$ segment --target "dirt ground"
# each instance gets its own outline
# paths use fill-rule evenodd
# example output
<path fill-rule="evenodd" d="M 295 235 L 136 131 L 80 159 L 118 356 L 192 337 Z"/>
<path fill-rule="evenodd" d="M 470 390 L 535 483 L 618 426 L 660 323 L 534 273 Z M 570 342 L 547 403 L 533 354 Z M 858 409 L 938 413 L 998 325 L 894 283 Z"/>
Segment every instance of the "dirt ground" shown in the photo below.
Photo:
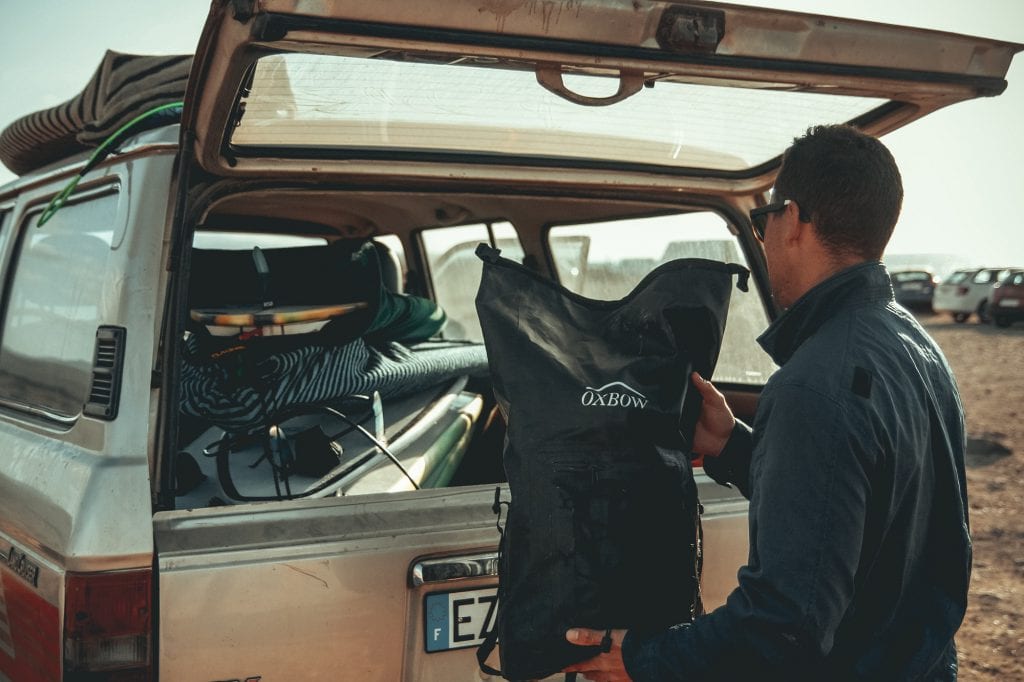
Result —
<path fill-rule="evenodd" d="M 965 408 L 968 434 L 968 489 L 974 550 L 974 563 L 968 610 L 957 639 L 960 656 L 960 680 L 1024 680 L 1024 489 L 1024 321 L 1005 329 L 976 323 L 974 319 L 965 324 L 954 324 L 948 316 L 923 314 L 918 317 L 943 350 L 956 375 Z"/>

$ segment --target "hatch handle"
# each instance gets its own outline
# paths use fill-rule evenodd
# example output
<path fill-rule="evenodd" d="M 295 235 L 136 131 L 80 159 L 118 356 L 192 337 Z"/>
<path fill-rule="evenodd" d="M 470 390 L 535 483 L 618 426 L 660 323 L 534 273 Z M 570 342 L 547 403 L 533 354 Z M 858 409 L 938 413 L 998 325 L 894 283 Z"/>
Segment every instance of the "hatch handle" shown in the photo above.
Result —
<path fill-rule="evenodd" d="M 411 569 L 410 582 L 413 587 L 417 587 L 452 581 L 488 577 L 498 576 L 498 552 L 483 552 L 483 553 L 422 560 L 415 563 Z"/>
<path fill-rule="evenodd" d="M 537 81 L 546 89 L 571 102 L 586 106 L 606 106 L 623 100 L 639 92 L 644 85 L 645 76 L 643 71 L 623 69 L 619 73 L 619 87 L 616 93 L 605 97 L 594 97 L 581 94 L 568 89 L 563 82 L 563 67 L 559 64 L 539 64 L 535 70 Z"/>

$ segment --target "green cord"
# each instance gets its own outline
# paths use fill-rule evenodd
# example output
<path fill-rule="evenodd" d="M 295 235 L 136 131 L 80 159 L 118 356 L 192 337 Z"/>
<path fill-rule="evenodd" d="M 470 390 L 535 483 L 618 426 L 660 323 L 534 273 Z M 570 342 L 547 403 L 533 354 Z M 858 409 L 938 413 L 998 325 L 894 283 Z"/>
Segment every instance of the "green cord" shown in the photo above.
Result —
<path fill-rule="evenodd" d="M 126 131 L 139 122 L 150 116 L 172 108 L 183 106 L 184 102 L 175 102 L 167 104 L 160 105 L 141 114 L 122 126 L 106 139 L 90 156 L 82 170 L 76 175 L 62 191 L 51 200 L 37 222 L 37 227 L 41 227 L 62 207 L 73 192 L 84 175 L 108 153 L 108 148 Z"/>

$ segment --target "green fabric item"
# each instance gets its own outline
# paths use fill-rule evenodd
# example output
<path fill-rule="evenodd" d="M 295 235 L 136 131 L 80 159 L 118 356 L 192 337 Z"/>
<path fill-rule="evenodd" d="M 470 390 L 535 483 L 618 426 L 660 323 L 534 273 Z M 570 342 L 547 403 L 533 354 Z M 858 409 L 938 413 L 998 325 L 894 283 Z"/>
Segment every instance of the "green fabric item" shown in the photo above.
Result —
<path fill-rule="evenodd" d="M 439 332 L 448 320 L 446 314 L 435 302 L 425 298 L 392 292 L 381 286 L 381 299 L 377 314 L 366 334 L 368 339 L 375 342 L 384 341 L 394 341 L 409 343 L 426 340 Z"/>

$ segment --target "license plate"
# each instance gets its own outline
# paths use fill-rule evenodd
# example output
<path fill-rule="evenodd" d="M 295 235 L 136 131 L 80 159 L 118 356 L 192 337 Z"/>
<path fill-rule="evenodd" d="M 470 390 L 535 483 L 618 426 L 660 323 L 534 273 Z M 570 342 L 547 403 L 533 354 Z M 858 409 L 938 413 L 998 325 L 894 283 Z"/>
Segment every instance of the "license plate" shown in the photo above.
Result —
<path fill-rule="evenodd" d="M 923 286 L 921 283 L 908 283 L 902 285 L 902 289 L 910 291 L 920 291 Z"/>
<path fill-rule="evenodd" d="M 1013 298 L 1005 298 L 1001 299 L 999 303 L 1000 307 L 1019 307 L 1020 303 L 1019 299 Z"/>
<path fill-rule="evenodd" d="M 471 591 L 431 593 L 424 597 L 425 624 L 425 650 L 430 653 L 479 646 L 490 633 L 495 624 L 498 599 L 496 587 Z"/>

